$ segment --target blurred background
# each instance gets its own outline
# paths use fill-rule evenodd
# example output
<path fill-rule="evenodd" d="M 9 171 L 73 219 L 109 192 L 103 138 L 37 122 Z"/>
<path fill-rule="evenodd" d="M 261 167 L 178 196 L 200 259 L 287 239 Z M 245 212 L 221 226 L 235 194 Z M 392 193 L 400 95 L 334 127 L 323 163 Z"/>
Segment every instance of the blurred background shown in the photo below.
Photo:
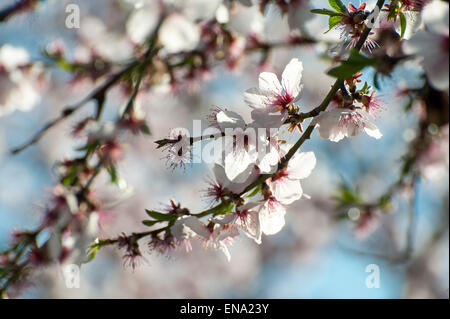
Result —
<path fill-rule="evenodd" d="M 342 181 L 358 189 L 367 201 L 377 198 L 398 178 L 401 157 L 408 150 L 408 143 L 414 138 L 417 115 L 402 110 L 408 101 L 397 93 L 403 88 L 420 86 L 420 66 L 413 59 L 396 68 L 391 77 L 382 79 L 377 93 L 384 109 L 376 122 L 384 136 L 379 140 L 362 135 L 336 143 L 318 138 L 316 131 L 301 149 L 315 152 L 318 163 L 310 178 L 304 181 L 303 189 L 312 199 L 303 199 L 288 208 L 286 227 L 275 236 L 263 236 L 261 246 L 242 236 L 232 244 L 230 262 L 219 252 L 196 246 L 190 254 L 181 249 L 167 256 L 147 252 L 143 246 L 145 262 L 135 270 L 123 267 L 122 252 L 109 248 L 101 249 L 95 260 L 81 267 L 81 288 L 66 289 L 60 267 L 56 265 L 39 273 L 21 297 L 28 298 L 448 298 L 449 267 L 448 228 L 448 166 L 430 178 L 421 177 L 416 185 L 416 195 L 412 204 L 402 194 L 395 196 L 390 211 L 382 215 L 374 232 L 363 237 L 355 235 L 355 223 L 345 213 L 343 218 L 336 219 L 333 197 Z M 234 70 L 218 63 L 207 82 L 194 83 L 176 95 L 161 86 L 146 93 L 139 99 L 152 135 L 129 136 L 124 157 L 117 165 L 121 181 L 118 186 L 109 184 L 107 175 L 101 175 L 93 189 L 104 204 L 99 237 L 114 237 L 121 233 L 144 230 L 145 209 L 160 209 L 172 199 L 195 211 L 201 211 L 209 205 L 198 196 L 205 187 L 210 168 L 205 164 L 193 164 L 173 171 L 167 168 L 161 152 L 155 148 L 154 141 L 166 137 L 170 128 L 181 127 L 191 128 L 193 119 L 204 120 L 213 106 L 227 107 L 251 118 L 243 99 L 244 90 L 257 85 L 258 74 L 264 69 L 280 74 L 291 57 L 299 58 L 304 64 L 302 99 L 298 102 L 305 111 L 317 106 L 326 94 L 334 80 L 325 74 L 331 62 L 323 57 L 324 45 L 313 45 L 274 49 L 262 67 L 258 53 L 246 56 Z M 16 155 L 8 151 L 24 142 L 65 107 L 80 100 L 89 93 L 95 83 L 89 80 L 73 82 L 70 74 L 55 67 L 50 67 L 46 85 L 42 89 L 40 102 L 28 112 L 19 111 L 0 117 L 0 250 L 7 249 L 13 230 L 38 226 L 56 178 L 55 161 L 73 156 L 80 141 L 70 136 L 74 123 L 93 112 L 95 106 L 88 104 L 81 111 L 48 132 L 39 143 Z M 61 1 L 42 2 L 36 11 L 21 15 L 0 25 L 0 47 L 6 44 L 25 48 L 33 61 L 47 62 L 41 52 L 57 39 L 64 42 L 66 54 L 73 57 L 82 56 L 85 48 L 110 38 L 112 43 L 104 43 L 105 55 L 127 56 L 127 20 L 133 10 L 131 2 L 109 0 L 87 1 Z M 263 17 L 253 17 L 261 35 L 269 41 L 286 40 L 289 32 L 287 18 L 273 5 Z M 107 97 L 105 118 L 114 119 L 126 99 L 116 88 Z M 78 4 L 81 10 L 81 29 L 67 29 L 65 7 L 70 3 Z M 368 288 L 366 266 L 376 264 L 380 270 L 380 288 Z M 306 28 L 318 34 L 327 30 L 327 18 L 313 17 Z M 412 232 L 412 254 L 405 260 L 397 260 L 406 247 Z M 366 70 L 363 78 L 372 86 L 373 70 Z M 314 1 L 312 7 L 325 8 L 327 1 Z M 241 22 L 236 28 L 249 28 L 248 19 Z M 411 208 L 415 216 L 412 228 L 409 223 Z M 15 2 L 2 0 L 1 7 Z"/>

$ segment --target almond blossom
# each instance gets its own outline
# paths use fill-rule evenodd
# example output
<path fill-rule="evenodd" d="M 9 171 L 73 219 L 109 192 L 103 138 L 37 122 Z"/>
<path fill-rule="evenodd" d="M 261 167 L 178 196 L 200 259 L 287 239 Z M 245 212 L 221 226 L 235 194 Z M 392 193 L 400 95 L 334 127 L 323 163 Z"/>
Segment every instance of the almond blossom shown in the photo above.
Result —
<path fill-rule="evenodd" d="M 249 177 L 253 170 L 258 157 L 257 148 L 257 138 L 255 132 L 252 130 L 237 128 L 233 129 L 227 128 L 225 135 L 223 138 L 224 142 L 224 154 L 223 163 L 227 177 L 231 180 L 240 183 L 245 181 Z"/>
<path fill-rule="evenodd" d="M 243 119 L 238 113 L 231 111 L 219 109 L 211 116 L 215 122 L 215 126 L 225 133 L 224 136 L 217 139 L 216 146 L 223 150 L 223 157 L 216 158 L 216 162 L 224 167 L 227 178 L 236 183 L 243 183 L 250 176 L 257 159 L 257 138 L 255 132 L 247 127 L 247 125 Z"/>
<path fill-rule="evenodd" d="M 301 81 L 303 66 L 302 62 L 297 59 L 292 59 L 285 68 L 282 74 L 281 83 L 275 74 L 270 72 L 264 72 L 259 75 L 259 88 L 253 88 L 245 92 L 244 97 L 245 102 L 253 109 L 252 114 L 252 119 L 262 127 L 271 128 L 279 128 L 288 117 L 288 110 L 289 106 L 300 98 L 299 94 L 302 88 Z"/>
<path fill-rule="evenodd" d="M 295 154 L 290 160 L 286 167 L 275 174 L 266 180 L 266 183 L 275 199 L 282 204 L 288 205 L 301 198 L 303 194 L 303 192 L 300 181 L 301 180 L 306 178 L 310 175 L 316 164 L 316 158 L 313 152 L 308 152 L 304 153 L 300 152 Z"/>
<path fill-rule="evenodd" d="M 213 200 L 218 202 L 222 197 L 231 195 L 230 193 L 234 194 L 238 194 L 244 191 L 247 186 L 257 179 L 258 175 L 258 171 L 255 169 L 247 178 L 244 182 L 240 183 L 235 182 L 230 180 L 226 175 L 224 167 L 216 163 L 213 168 L 214 178 L 213 180 L 209 182 L 209 186 L 205 192 L 205 197 Z M 241 178 L 236 178 L 239 180 Z"/>
<path fill-rule="evenodd" d="M 212 247 L 223 252 L 229 262 L 231 257 L 227 245 L 231 244 L 233 238 L 239 235 L 236 225 L 226 225 L 212 224 L 211 226 L 207 226 L 196 217 L 194 216 L 181 216 L 174 224 L 171 228 L 172 235 L 180 242 L 184 242 L 188 251 L 191 250 L 190 239 L 197 238 L 203 241 L 203 245 L 207 248 Z"/>
<path fill-rule="evenodd" d="M 285 223 L 285 217 L 286 211 L 284 206 L 274 198 L 270 198 L 266 200 L 261 202 L 260 202 L 256 209 L 259 214 L 260 220 L 260 226 L 263 233 L 267 235 L 273 235 L 277 233 L 284 227 Z"/>
<path fill-rule="evenodd" d="M 0 47 L 0 116 L 9 114 L 16 110 L 27 111 L 31 110 L 41 99 L 39 92 L 34 82 L 39 76 L 40 71 L 36 68 L 39 66 L 31 66 L 29 54 L 25 49 L 6 44 Z"/>
<path fill-rule="evenodd" d="M 235 224 L 239 229 L 243 231 L 245 235 L 254 240 L 257 244 L 261 244 L 261 238 L 262 232 L 260 222 L 259 212 L 255 208 L 259 206 L 259 203 L 250 202 L 236 208 L 236 212 L 234 212 L 211 219 L 212 222 L 220 225 Z"/>
<path fill-rule="evenodd" d="M 161 9 L 170 12 L 161 26 L 159 35 L 159 39 L 163 46 L 163 51 L 169 54 L 191 50 L 197 47 L 200 40 L 200 28 L 197 23 L 199 21 L 206 21 L 213 18 L 221 3 L 221 0 L 165 0 L 163 1 L 141 1 L 137 7 L 134 7 L 138 10 L 133 11 L 127 23 L 127 32 L 131 40 L 136 43 L 140 44 L 144 43 L 147 38 L 155 28 L 157 26 L 159 14 L 158 13 Z"/>
<path fill-rule="evenodd" d="M 165 147 L 165 149 L 167 152 L 166 158 L 168 166 L 174 169 L 178 166 L 185 167 L 186 163 L 191 163 L 191 156 L 192 158 L 190 140 L 188 133 L 184 128 L 180 128 L 178 129 L 172 129 L 169 134 L 168 142 Z"/>
<path fill-rule="evenodd" d="M 211 247 L 224 253 L 224 254 L 229 262 L 231 260 L 231 256 L 229 251 L 228 246 L 232 244 L 234 237 L 239 236 L 239 232 L 236 226 L 231 224 L 229 225 L 224 225 L 214 224 L 210 232 L 209 236 L 204 236 L 204 247 L 207 248 Z"/>
<path fill-rule="evenodd" d="M 449 86 L 449 4 L 446 2 L 435 0 L 424 7 L 422 15 L 425 30 L 420 30 L 407 41 L 403 42 L 403 49 L 406 54 L 418 55 L 423 58 L 422 64 L 426 74 L 432 86 L 439 90 L 446 90 Z"/>
<path fill-rule="evenodd" d="M 191 239 L 195 238 L 199 235 L 205 237 L 209 237 L 210 233 L 204 224 L 197 217 L 185 215 L 177 219 L 170 229 L 171 234 L 174 236 L 175 240 L 179 243 L 184 243 L 187 252 L 191 251 L 192 247 L 190 241 Z"/>
<path fill-rule="evenodd" d="M 382 135 L 378 128 L 358 109 L 336 108 L 321 113 L 311 122 L 317 126 L 319 136 L 334 142 L 338 142 L 344 138 L 352 137 L 358 135 L 363 132 L 372 137 L 378 139 L 382 137 Z"/>

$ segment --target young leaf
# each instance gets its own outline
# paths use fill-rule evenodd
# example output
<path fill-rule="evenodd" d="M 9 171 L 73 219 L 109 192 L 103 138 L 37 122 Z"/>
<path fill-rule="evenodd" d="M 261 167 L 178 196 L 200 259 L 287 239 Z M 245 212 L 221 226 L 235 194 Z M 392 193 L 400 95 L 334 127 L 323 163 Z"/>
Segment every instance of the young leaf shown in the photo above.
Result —
<path fill-rule="evenodd" d="M 88 263 L 94 259 L 95 259 L 97 253 L 100 247 L 100 243 L 98 239 L 96 239 L 93 244 L 88 247 L 87 252 L 87 260 L 83 263 Z"/>
<path fill-rule="evenodd" d="M 344 4 L 339 0 L 328 0 L 329 3 L 332 8 L 339 12 L 344 13 L 346 12 L 346 8 Z"/>
<path fill-rule="evenodd" d="M 331 30 L 338 24 L 342 21 L 342 17 L 340 16 L 330 16 L 328 21 L 329 27 L 329 31 L 328 29 L 325 33 L 329 32 Z"/>
<path fill-rule="evenodd" d="M 406 19 L 406 18 L 403 12 L 399 12 L 399 16 L 401 32 L 400 33 L 400 38 L 403 39 L 406 29 L 407 24 Z"/>
<path fill-rule="evenodd" d="M 357 205 L 363 203 L 363 200 L 358 190 L 357 189 L 353 189 L 349 186 L 342 182 L 339 186 L 337 191 L 333 198 L 337 203 L 336 202 L 336 206 L 338 209 L 351 205 Z"/>
<path fill-rule="evenodd" d="M 333 16 L 343 16 L 343 14 L 339 12 L 337 12 L 327 9 L 314 9 L 310 11 L 311 13 L 324 15 Z"/>
<path fill-rule="evenodd" d="M 255 189 L 246 197 L 249 198 L 250 198 L 254 196 L 260 192 L 261 192 L 262 188 L 261 189 L 261 184 L 259 184 L 259 185 L 255 187 Z"/>
<path fill-rule="evenodd" d="M 389 22 L 389 20 L 393 20 L 396 21 L 398 7 L 394 6 L 393 5 L 389 12 L 387 19 Z"/>
<path fill-rule="evenodd" d="M 366 67 L 373 65 L 377 62 L 374 58 L 369 58 L 362 55 L 356 50 L 352 50 L 348 59 L 349 60 L 343 61 L 341 65 L 336 67 L 329 70 L 327 74 L 336 78 L 345 79 L 349 78 Z"/>
<path fill-rule="evenodd" d="M 151 135 L 151 132 L 149 127 L 146 123 L 142 123 L 141 128 L 140 126 L 140 130 L 143 134 L 150 135 Z"/>
<path fill-rule="evenodd" d="M 119 180 L 116 167 L 115 166 L 111 164 L 108 168 L 107 166 L 106 169 L 110 176 L 110 181 L 112 184 L 116 184 Z"/>
<path fill-rule="evenodd" d="M 77 170 L 74 166 L 70 166 L 72 167 L 69 167 L 68 171 L 65 177 L 61 181 L 64 186 L 67 186 L 72 185 L 78 176 L 77 175 Z"/>
<path fill-rule="evenodd" d="M 234 204 L 231 202 L 229 202 L 226 201 L 202 213 L 214 214 L 212 215 L 220 215 L 225 214 L 232 211 Z"/>
<path fill-rule="evenodd" d="M 177 216 L 176 215 L 168 214 L 161 213 L 153 210 L 147 210 L 146 208 L 146 212 L 149 216 L 158 221 L 169 221 L 177 218 Z"/>
<path fill-rule="evenodd" d="M 374 87 L 379 90 L 380 89 L 379 78 L 379 74 L 380 73 L 376 72 L 375 71 L 373 79 Z"/>
<path fill-rule="evenodd" d="M 150 226 L 149 227 L 154 225 L 160 222 L 161 221 L 155 220 L 145 220 L 141 222 L 146 226 Z"/>

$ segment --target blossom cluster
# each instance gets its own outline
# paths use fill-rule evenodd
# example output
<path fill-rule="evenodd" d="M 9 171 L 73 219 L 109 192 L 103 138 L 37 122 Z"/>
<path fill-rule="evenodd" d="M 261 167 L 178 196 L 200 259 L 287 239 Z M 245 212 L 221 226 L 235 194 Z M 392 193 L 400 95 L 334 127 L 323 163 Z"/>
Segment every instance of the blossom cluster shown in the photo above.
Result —
<path fill-rule="evenodd" d="M 165 253 L 182 245 L 190 252 L 193 241 L 221 251 L 230 259 L 229 245 L 242 233 L 260 245 L 264 235 L 275 235 L 283 229 L 287 212 L 296 201 L 311 198 L 303 190 L 303 180 L 311 175 L 318 161 L 313 151 L 301 152 L 301 145 L 316 129 L 319 137 L 336 143 L 363 133 L 375 139 L 383 137 L 380 129 L 373 123 L 385 108 L 383 101 L 366 81 L 364 68 L 373 67 L 376 76 L 391 74 L 400 61 L 413 60 L 423 65 L 424 83 L 421 89 L 405 89 L 403 94 L 421 102 L 428 113 L 420 118 L 421 132 L 414 140 L 395 188 L 404 188 L 406 178 L 417 175 L 435 176 L 448 169 L 448 119 L 440 119 L 438 134 L 428 137 L 437 120 L 432 119 L 435 100 L 448 90 L 448 3 L 440 1 L 417 1 L 395 0 L 384 6 L 380 26 L 372 28 L 373 13 L 381 8 L 365 4 L 344 6 L 340 0 L 328 0 L 332 9 L 314 9 L 310 15 L 308 2 L 293 0 L 251 1 L 191 0 L 124 0 L 129 10 L 124 34 L 111 30 L 99 18 L 87 17 L 78 33 L 79 43 L 71 59 L 62 41 L 56 40 L 45 49 L 45 57 L 54 65 L 71 74 L 70 88 L 76 89 L 78 85 L 103 83 L 78 105 L 65 109 L 55 123 L 67 118 L 88 101 L 96 102 L 96 115 L 83 117 L 73 128 L 72 137 L 86 141 L 78 150 L 84 154 L 60 161 L 56 166 L 59 179 L 41 224 L 36 230 L 14 233 L 13 248 L 0 256 L 0 291 L 25 272 L 27 267 L 49 265 L 52 261 L 78 263 L 90 261 L 101 246 L 114 245 L 125 251 L 124 262 L 134 267 L 142 256 L 139 240 L 147 237 L 150 250 Z M 156 93 L 179 93 L 183 88 L 191 92 L 212 76 L 214 67 L 221 60 L 230 71 L 238 71 L 246 54 L 258 51 L 262 56 L 260 66 L 264 69 L 269 52 L 272 48 L 318 43 L 315 38 L 307 36 L 307 22 L 323 18 L 328 15 L 328 31 L 336 29 L 341 33 L 330 41 L 322 41 L 328 48 L 338 41 L 341 55 L 326 54 L 338 65 L 327 73 L 338 79 L 321 105 L 307 112 L 301 103 L 303 64 L 298 58 L 291 59 L 279 77 L 273 72 L 260 72 L 257 86 L 244 92 L 243 99 L 251 120 L 247 122 L 243 113 L 216 106 L 207 118 L 212 126 L 207 135 L 191 137 L 184 128 L 171 129 L 166 139 L 156 141 L 170 168 L 187 167 L 195 155 L 194 147 L 200 144 L 212 154 L 212 177 L 203 193 L 209 207 L 199 213 L 194 213 L 172 200 L 164 212 L 146 210 L 150 219 L 142 222 L 151 229 L 145 232 L 119 235 L 116 239 L 95 239 L 104 208 L 91 189 L 94 179 L 105 169 L 113 183 L 121 184 L 116 165 L 125 155 L 124 132 L 150 134 L 141 105 L 142 95 Z M 48 76 L 41 64 L 33 61 L 24 49 L 5 44 L 0 47 L 0 118 L 17 110 L 28 111 L 39 103 Z M 380 209 L 387 207 L 392 194 L 387 194 L 375 203 L 366 204 L 356 195 L 340 199 L 346 208 L 358 208 L 356 234 L 360 237 L 377 229 Z M 291 33 L 281 42 L 269 42 L 263 31 L 266 27 L 263 13 L 273 6 L 285 16 Z M 115 121 L 105 121 L 101 119 L 108 89 L 117 84 L 126 100 Z M 298 132 L 303 134 L 295 144 L 288 142 Z M 37 240 L 43 233 L 49 238 L 43 245 Z M 19 259 L 25 255 L 28 261 L 22 263 Z M 362 48 L 367 56 L 359 53 Z M 38 1 L 22 1 L 34 4 Z"/>
<path fill-rule="evenodd" d="M 297 59 L 292 59 L 284 69 L 280 81 L 275 73 L 265 72 L 260 74 L 258 87 L 247 90 L 244 95 L 244 100 L 250 109 L 252 122 L 248 123 L 237 112 L 217 107 L 209 117 L 211 123 L 221 134 L 204 137 L 213 146 L 221 145 L 213 167 L 214 177 L 205 193 L 206 197 L 213 203 L 219 203 L 220 209 L 211 209 L 211 216 L 206 223 L 197 215 L 184 210 L 180 216 L 172 208 L 168 213 L 174 215 L 165 231 L 164 239 L 171 238 L 173 241 L 165 241 L 170 247 L 182 242 L 190 248 L 190 239 L 198 238 L 207 246 L 211 246 L 221 250 L 230 258 L 227 246 L 241 231 L 257 243 L 261 243 L 262 234 L 271 235 L 278 233 L 285 224 L 286 207 L 303 198 L 310 198 L 303 192 L 301 181 L 309 176 L 316 165 L 316 158 L 313 152 L 299 152 L 283 139 L 282 127 L 287 126 L 291 133 L 296 126 L 301 132 L 300 107 L 297 103 L 301 96 L 303 63 Z M 354 136 L 364 131 L 370 136 L 380 138 L 381 134 L 377 127 L 369 121 L 368 116 L 372 116 L 381 110 L 380 102 L 366 84 L 358 89 L 359 74 L 345 81 L 348 90 L 342 90 L 335 94 L 331 109 L 321 113 L 311 121 L 311 125 L 319 127 L 319 136 L 336 142 L 346 137 Z M 191 157 L 191 146 L 197 142 L 185 135 L 181 129 L 173 129 L 168 138 L 158 142 L 159 146 L 163 146 L 168 161 L 170 167 L 183 166 L 188 163 Z M 258 129 L 258 134 L 254 134 L 254 129 Z"/>
<path fill-rule="evenodd" d="M 0 47 L 0 117 L 10 114 L 16 110 L 25 111 L 29 111 L 40 102 L 42 89 L 45 87 L 46 79 L 42 65 L 38 63 L 32 63 L 28 52 L 23 48 L 13 46 L 6 44 Z"/>

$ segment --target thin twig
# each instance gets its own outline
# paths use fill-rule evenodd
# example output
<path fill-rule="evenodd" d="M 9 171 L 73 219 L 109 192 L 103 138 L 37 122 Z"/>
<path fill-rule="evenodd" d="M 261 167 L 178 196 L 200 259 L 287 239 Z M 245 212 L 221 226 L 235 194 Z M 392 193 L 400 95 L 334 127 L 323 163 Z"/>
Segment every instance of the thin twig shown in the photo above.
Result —
<path fill-rule="evenodd" d="M 140 63 L 136 60 L 129 64 L 125 68 L 113 75 L 100 86 L 93 91 L 86 97 L 82 100 L 76 104 L 67 107 L 61 112 L 60 116 L 49 122 L 32 138 L 27 142 L 20 146 L 11 150 L 11 154 L 16 154 L 21 152 L 30 146 L 37 143 L 47 132 L 47 131 L 55 126 L 65 119 L 73 114 L 85 105 L 91 100 L 103 98 L 104 94 L 119 80 L 122 76 L 130 71 Z"/>

